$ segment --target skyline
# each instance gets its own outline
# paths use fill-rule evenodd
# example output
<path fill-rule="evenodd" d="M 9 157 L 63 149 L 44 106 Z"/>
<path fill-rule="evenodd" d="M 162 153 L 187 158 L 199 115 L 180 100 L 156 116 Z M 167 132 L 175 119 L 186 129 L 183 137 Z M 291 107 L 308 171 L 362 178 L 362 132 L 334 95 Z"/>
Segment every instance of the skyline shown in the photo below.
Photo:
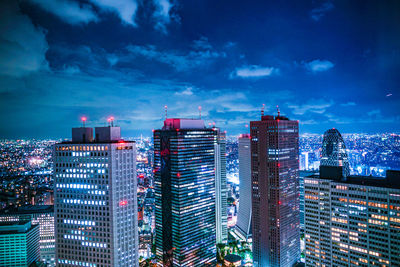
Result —
<path fill-rule="evenodd" d="M 106 125 L 108 116 L 114 116 L 118 125 L 124 128 L 123 136 L 151 136 L 150 130 L 160 128 L 165 117 L 164 105 L 168 105 L 168 117 L 198 118 L 198 106 L 202 106 L 202 118 L 208 123 L 213 121 L 230 135 L 248 132 L 245 125 L 259 118 L 262 104 L 266 105 L 265 114 L 275 114 L 278 104 L 282 114 L 300 122 L 300 133 L 321 133 L 335 126 L 342 133 L 400 132 L 400 79 L 396 75 L 400 69 L 400 17 L 400 3 L 395 1 L 312 1 L 276 3 L 272 1 L 255 1 L 247 5 L 240 1 L 188 3 L 181 1 L 159 0 L 147 1 L 123 0 L 117 4 L 102 0 L 57 0 L 47 5 L 41 0 L 2 1 L 0 11 L 0 118 L 3 123 L 0 127 L 0 138 L 66 138 L 70 128 L 80 126 L 80 116 L 88 116 L 88 126 Z"/>

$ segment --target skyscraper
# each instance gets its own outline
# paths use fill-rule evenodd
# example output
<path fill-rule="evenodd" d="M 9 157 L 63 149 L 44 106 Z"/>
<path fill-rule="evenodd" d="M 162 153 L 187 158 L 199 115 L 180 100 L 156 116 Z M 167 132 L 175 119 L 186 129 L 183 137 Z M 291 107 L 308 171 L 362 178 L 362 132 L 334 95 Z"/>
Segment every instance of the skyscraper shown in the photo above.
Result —
<path fill-rule="evenodd" d="M 39 225 L 31 225 L 31 222 L 4 222 L 0 223 L 0 266 L 15 267 L 28 266 L 40 260 L 39 255 L 40 255 L 39 240 Z"/>
<path fill-rule="evenodd" d="M 251 201 L 252 201 L 251 193 L 252 194 L 251 167 L 250 134 L 241 134 L 238 140 L 239 176 L 239 207 L 238 211 L 236 229 L 238 233 L 242 238 L 246 240 L 250 238 L 252 229 L 251 228 L 252 205 Z"/>
<path fill-rule="evenodd" d="M 156 215 L 156 257 L 158 266 L 205 266 L 216 261 L 216 223 L 215 170 L 216 166 L 215 161 L 216 147 L 218 143 L 218 129 L 205 128 L 203 120 L 177 119 L 165 119 L 163 129 L 154 131 L 154 168 Z"/>
<path fill-rule="evenodd" d="M 222 132 L 218 128 L 214 128 L 218 134 L 217 143 L 215 146 L 215 153 L 214 157 L 215 163 L 215 168 L 216 200 L 216 243 L 227 243 L 228 238 L 227 217 L 227 189 L 226 166 L 226 133 Z"/>
<path fill-rule="evenodd" d="M 350 175 L 350 170 L 347 152 L 346 151 L 346 147 L 343 139 L 340 133 L 337 129 L 333 128 L 326 131 L 324 134 L 322 146 L 322 154 L 320 166 L 342 166 L 343 173 L 343 177 Z"/>
<path fill-rule="evenodd" d="M 93 129 L 85 127 L 72 129 L 72 141 L 63 142 L 55 145 L 54 153 L 55 205 L 56 229 L 56 248 L 57 266 L 88 266 L 92 267 L 109 266 L 138 266 L 137 198 L 136 157 L 136 149 L 135 142 L 120 140 L 120 127 L 95 127 L 96 138 L 93 140 Z"/>
<path fill-rule="evenodd" d="M 306 266 L 400 266 L 400 171 L 387 171 L 387 177 L 351 176 L 343 177 L 342 167 L 321 166 L 320 175 L 312 175 L 304 179 L 305 195 L 305 252 Z"/>
<path fill-rule="evenodd" d="M 262 116 L 261 121 L 254 121 L 250 122 L 251 141 L 252 196 L 253 254 L 253 264 L 260 267 L 271 266 L 291 266 L 300 259 L 299 210 L 298 174 L 299 170 L 299 144 L 298 121 L 290 121 L 287 117 L 279 116 Z"/>
<path fill-rule="evenodd" d="M 39 225 L 40 260 L 48 266 L 55 266 L 55 242 L 54 219 L 54 206 L 50 205 L 30 205 L 28 206 L 22 206 L 15 210 L 5 210 L 0 213 L 0 222 L 26 222 L 30 221 L 34 225 Z"/>

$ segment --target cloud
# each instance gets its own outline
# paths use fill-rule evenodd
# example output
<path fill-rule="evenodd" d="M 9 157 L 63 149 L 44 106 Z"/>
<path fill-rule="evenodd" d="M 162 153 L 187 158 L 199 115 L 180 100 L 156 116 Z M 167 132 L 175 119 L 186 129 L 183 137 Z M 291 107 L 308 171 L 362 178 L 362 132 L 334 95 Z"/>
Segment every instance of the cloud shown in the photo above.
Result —
<path fill-rule="evenodd" d="M 153 14 L 153 15 L 157 22 L 156 23 L 155 28 L 162 31 L 162 32 L 166 33 L 166 25 L 170 23 L 171 20 L 170 15 L 170 11 L 173 6 L 173 4 L 168 0 L 154 0 L 155 10 Z"/>
<path fill-rule="evenodd" d="M 77 74 L 81 72 L 80 68 L 77 66 L 64 65 L 63 73 L 64 72 L 66 74 L 72 75 Z"/>
<path fill-rule="evenodd" d="M 267 77 L 272 75 L 279 74 L 279 69 L 274 67 L 264 67 L 256 65 L 253 65 L 249 66 L 244 66 L 237 68 L 231 73 L 230 77 L 233 78 L 237 77 L 244 78 L 258 78 Z"/>
<path fill-rule="evenodd" d="M 37 5 L 46 11 L 58 17 L 65 22 L 73 25 L 80 24 L 86 24 L 93 21 L 97 22 L 99 19 L 97 15 L 93 9 L 91 5 L 82 3 L 81 2 L 77 2 L 73 0 L 50 0 L 52 1 L 44 0 L 28 0 L 32 3 Z"/>
<path fill-rule="evenodd" d="M 106 58 L 110 65 L 113 66 L 117 64 L 119 60 L 119 58 L 114 54 L 110 54 L 106 56 Z"/>
<path fill-rule="evenodd" d="M 367 113 L 368 116 L 379 116 L 381 115 L 381 111 L 378 109 L 374 109 L 376 110 L 372 110 L 368 112 Z"/>
<path fill-rule="evenodd" d="M 314 60 L 307 63 L 305 63 L 306 68 L 315 73 L 317 72 L 321 72 L 326 71 L 334 67 L 334 64 L 330 61 L 326 60 L 322 60 L 316 59 L 318 60 Z"/>
<path fill-rule="evenodd" d="M 334 104 L 333 100 L 328 101 L 321 99 L 310 99 L 306 104 L 300 105 L 288 104 L 288 107 L 292 109 L 292 113 L 296 115 L 304 115 L 304 114 L 309 112 L 321 114 L 323 113 L 330 107 Z"/>
<path fill-rule="evenodd" d="M 137 11 L 138 5 L 137 1 L 135 0 L 91 0 L 89 1 L 99 7 L 102 11 L 111 12 L 117 14 L 121 21 L 132 26 L 137 26 L 135 22 L 135 16 Z"/>
<path fill-rule="evenodd" d="M 45 56 L 49 46 L 46 40 L 46 34 L 45 30 L 39 27 L 35 27 L 30 19 L 25 15 L 21 14 L 17 3 L 12 1 L 4 1 L 0 7 L 0 74 L 19 77 L 36 71 L 48 69 L 48 63 Z"/>
<path fill-rule="evenodd" d="M 318 21 L 323 17 L 327 14 L 326 13 L 334 9 L 334 5 L 330 1 L 326 1 L 328 2 L 325 2 L 321 5 L 311 10 L 310 15 L 310 16 L 314 21 Z"/>
<path fill-rule="evenodd" d="M 354 102 L 349 102 L 340 104 L 342 106 L 347 107 L 354 106 L 357 104 Z"/>
<path fill-rule="evenodd" d="M 191 50 L 187 52 L 172 50 L 162 51 L 158 50 L 155 46 L 151 45 L 144 46 L 132 45 L 128 45 L 127 50 L 134 56 L 142 56 L 150 60 L 160 62 L 169 65 L 173 67 L 178 71 L 183 71 L 197 67 L 203 65 L 212 63 L 212 59 L 222 58 L 226 56 L 225 52 L 221 52 L 213 50 Z"/>
<path fill-rule="evenodd" d="M 198 40 L 194 40 L 192 45 L 193 49 L 198 50 L 212 50 L 213 48 L 209 41 L 207 37 L 201 36 Z"/>
<path fill-rule="evenodd" d="M 193 92 L 193 88 L 191 87 L 186 87 L 185 89 L 179 92 L 176 92 L 175 95 L 184 96 L 190 96 L 194 94 Z"/>

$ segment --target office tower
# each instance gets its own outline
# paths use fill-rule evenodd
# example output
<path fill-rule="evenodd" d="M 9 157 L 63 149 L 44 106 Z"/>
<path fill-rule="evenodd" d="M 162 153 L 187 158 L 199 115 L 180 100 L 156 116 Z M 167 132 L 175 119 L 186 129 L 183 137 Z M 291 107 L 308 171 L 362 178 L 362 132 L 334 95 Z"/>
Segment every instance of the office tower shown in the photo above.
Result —
<path fill-rule="evenodd" d="M 50 205 L 31 205 L 27 206 L 22 206 L 15 210 L 3 210 L 0 214 L 0 222 L 24 222 L 31 221 L 31 225 L 39 225 L 40 253 L 40 260 L 48 266 L 55 266 L 55 243 L 54 220 L 54 206 Z"/>
<path fill-rule="evenodd" d="M 237 232 L 242 239 L 247 240 L 251 237 L 251 218 L 252 206 L 251 202 L 252 200 L 251 196 L 252 192 L 251 179 L 251 162 L 250 139 L 250 134 L 241 134 L 238 140 L 239 176 L 239 207 L 238 211 L 236 228 Z"/>
<path fill-rule="evenodd" d="M 300 156 L 300 170 L 308 170 L 309 168 L 309 153 L 307 152 L 302 152 Z"/>
<path fill-rule="evenodd" d="M 56 144 L 54 148 L 55 212 L 56 222 L 56 250 L 57 266 L 88 266 L 92 267 L 109 266 L 138 266 L 137 196 L 136 157 L 136 147 L 135 142 L 120 140 L 120 127 L 95 127 L 96 137 L 93 141 L 93 129 L 85 127 L 72 129 L 72 140 Z"/>
<path fill-rule="evenodd" d="M 335 128 L 327 130 L 324 134 L 322 148 L 322 155 L 321 159 L 320 166 L 343 166 L 342 171 L 343 169 L 343 176 L 346 177 L 350 174 L 350 170 L 347 152 L 346 151 L 346 147 L 343 139 L 339 131 Z"/>
<path fill-rule="evenodd" d="M 214 156 L 215 164 L 215 182 L 216 188 L 215 192 L 216 206 L 216 243 L 227 243 L 228 239 L 227 217 L 227 195 L 228 191 L 227 187 L 226 168 L 226 137 L 225 133 L 220 131 L 218 128 L 214 128 L 218 134 L 217 142 L 215 145 L 215 152 Z"/>
<path fill-rule="evenodd" d="M 158 266 L 203 266 L 214 263 L 216 259 L 216 213 L 215 208 L 216 204 L 215 191 L 215 155 L 218 142 L 218 130 L 205 128 L 203 120 L 179 119 L 165 119 L 163 129 L 154 131 L 154 164 L 156 223 L 156 256 Z"/>
<path fill-rule="evenodd" d="M 0 222 L 0 266 L 14 267 L 29 266 L 33 263 L 39 261 L 39 256 L 40 252 L 39 245 L 39 225 L 31 225 L 31 222 L 25 222 Z"/>
<path fill-rule="evenodd" d="M 261 121 L 254 121 L 250 122 L 251 141 L 252 195 L 252 220 L 253 264 L 260 267 L 269 266 L 291 266 L 300 259 L 299 208 L 298 174 L 299 170 L 299 146 L 298 121 L 290 121 L 287 117 L 279 116 L 262 116 Z"/>
<path fill-rule="evenodd" d="M 312 175 L 304 179 L 305 193 L 305 222 L 306 266 L 400 266 L 400 171 L 387 171 L 387 178 L 366 176 L 348 176 L 344 179 L 342 167 L 321 166 L 320 175 Z"/>

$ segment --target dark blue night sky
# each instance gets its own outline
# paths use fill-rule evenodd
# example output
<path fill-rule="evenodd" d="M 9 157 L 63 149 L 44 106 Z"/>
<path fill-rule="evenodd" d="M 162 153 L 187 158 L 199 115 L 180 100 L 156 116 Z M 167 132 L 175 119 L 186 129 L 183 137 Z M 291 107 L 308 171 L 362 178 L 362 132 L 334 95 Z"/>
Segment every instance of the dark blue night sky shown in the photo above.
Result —
<path fill-rule="evenodd" d="M 161 127 L 164 116 L 164 105 L 168 105 L 169 117 L 198 117 L 198 106 L 202 105 L 202 115 L 207 123 L 211 122 L 233 134 L 244 132 L 249 121 L 259 119 L 261 105 L 266 104 L 266 113 L 276 113 L 276 104 L 280 107 L 281 113 L 299 121 L 301 132 L 323 133 L 327 128 L 336 127 L 342 132 L 400 132 L 400 1 L 297 1 L 137 0 L 9 0 L 0 2 L 0 138 L 45 137 L 69 137 L 71 127 L 79 125 L 79 117 L 86 114 L 89 126 L 103 125 L 111 114 L 121 127 L 124 136 L 151 135 L 151 129 Z"/>

